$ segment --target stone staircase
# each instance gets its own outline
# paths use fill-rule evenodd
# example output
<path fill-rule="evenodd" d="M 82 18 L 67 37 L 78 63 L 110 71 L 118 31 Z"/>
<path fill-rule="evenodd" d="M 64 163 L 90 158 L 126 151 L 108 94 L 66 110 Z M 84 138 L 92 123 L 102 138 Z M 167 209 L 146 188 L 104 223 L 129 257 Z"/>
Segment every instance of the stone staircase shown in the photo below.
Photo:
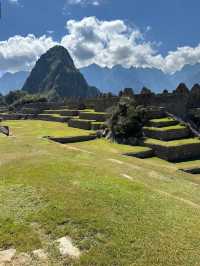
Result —
<path fill-rule="evenodd" d="M 77 117 L 78 117 L 79 113 L 79 110 L 73 110 L 69 109 L 66 107 L 59 107 L 61 108 L 53 109 L 43 110 L 43 112 L 42 113 L 37 115 L 37 118 L 42 120 L 51 121 L 59 122 L 68 123 L 70 119 Z"/>
<path fill-rule="evenodd" d="M 200 158 L 200 140 L 197 136 L 196 138 L 188 125 L 168 116 L 165 115 L 163 117 L 151 119 L 148 124 L 144 127 L 143 131 L 146 138 L 144 142 L 145 146 L 152 148 L 156 156 L 162 159 L 173 162 L 188 161 L 192 160 L 196 158 Z"/>
<path fill-rule="evenodd" d="M 83 110 L 79 112 L 79 116 L 75 118 L 70 119 L 68 123 L 69 126 L 72 127 L 88 130 L 98 130 L 105 127 L 105 122 L 107 118 L 107 114 L 103 112 L 96 112 L 93 110 Z"/>

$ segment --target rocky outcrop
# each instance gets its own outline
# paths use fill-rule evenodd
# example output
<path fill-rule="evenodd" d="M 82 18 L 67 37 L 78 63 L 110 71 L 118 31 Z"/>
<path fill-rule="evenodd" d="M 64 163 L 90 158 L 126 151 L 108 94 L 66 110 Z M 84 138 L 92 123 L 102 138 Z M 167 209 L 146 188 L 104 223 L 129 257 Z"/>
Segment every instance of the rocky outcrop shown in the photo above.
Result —
<path fill-rule="evenodd" d="M 8 126 L 0 126 L 0 133 L 5 134 L 3 135 L 9 136 L 10 135 L 10 131 Z"/>

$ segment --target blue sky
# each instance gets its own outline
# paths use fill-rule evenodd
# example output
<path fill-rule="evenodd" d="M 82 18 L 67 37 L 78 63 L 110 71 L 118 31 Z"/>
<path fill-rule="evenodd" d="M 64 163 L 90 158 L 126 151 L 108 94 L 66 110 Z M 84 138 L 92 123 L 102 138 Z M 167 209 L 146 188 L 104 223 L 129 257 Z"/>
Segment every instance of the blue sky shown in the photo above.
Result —
<path fill-rule="evenodd" d="M 164 71 L 171 73 L 181 69 L 185 64 L 194 64 L 200 61 L 200 44 L 199 22 L 200 0 L 170 0 L 166 1 L 162 0 L 2 0 L 2 18 L 0 22 L 0 71 L 9 71 L 13 72 L 21 70 L 27 70 L 31 68 L 39 56 L 49 48 L 57 43 L 65 46 L 71 53 L 78 67 L 85 66 L 94 63 L 104 66 L 112 67 L 113 65 L 120 64 L 126 67 L 134 66 L 139 67 L 155 67 Z"/>

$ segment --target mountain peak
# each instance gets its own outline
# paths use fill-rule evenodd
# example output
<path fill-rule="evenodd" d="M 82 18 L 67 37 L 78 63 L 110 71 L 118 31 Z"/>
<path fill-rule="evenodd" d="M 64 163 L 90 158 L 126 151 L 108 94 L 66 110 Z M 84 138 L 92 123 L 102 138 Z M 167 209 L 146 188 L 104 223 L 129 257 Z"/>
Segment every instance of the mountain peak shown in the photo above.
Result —
<path fill-rule="evenodd" d="M 84 97 L 95 96 L 98 92 L 88 86 L 87 82 L 83 76 L 75 66 L 73 60 L 70 55 L 68 51 L 64 47 L 60 46 L 55 46 L 50 49 L 44 54 L 40 57 L 23 87 L 23 89 L 33 94 L 38 93 L 63 97 Z"/>
<path fill-rule="evenodd" d="M 75 69 L 75 66 L 72 58 L 69 53 L 67 49 L 62 46 L 58 45 L 55 46 L 51 48 L 44 54 L 41 57 L 42 60 L 47 60 L 49 63 L 54 62 L 54 63 L 57 62 L 57 63 L 59 62 L 66 66 L 71 67 L 69 68 Z"/>

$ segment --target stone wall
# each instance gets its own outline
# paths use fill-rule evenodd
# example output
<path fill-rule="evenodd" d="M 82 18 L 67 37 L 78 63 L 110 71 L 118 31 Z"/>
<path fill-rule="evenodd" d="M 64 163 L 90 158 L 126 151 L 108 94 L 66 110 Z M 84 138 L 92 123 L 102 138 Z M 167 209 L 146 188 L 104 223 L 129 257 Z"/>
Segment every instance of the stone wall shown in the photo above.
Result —
<path fill-rule="evenodd" d="M 77 116 L 79 115 L 79 111 L 77 110 L 66 110 L 68 109 L 64 110 L 60 109 L 61 110 L 46 110 L 42 113 L 46 114 L 44 113 L 49 114 L 59 114 L 63 116 Z"/>
<path fill-rule="evenodd" d="M 107 119 L 107 115 L 105 113 L 101 113 L 85 112 L 80 112 L 79 117 L 81 118 L 79 119 L 94 120 L 99 122 L 103 122 Z"/>
<path fill-rule="evenodd" d="M 49 139 L 54 141 L 57 142 L 64 144 L 71 143 L 81 142 L 93 140 L 97 138 L 97 136 L 95 135 L 86 135 L 84 136 L 65 137 L 58 138 L 54 137 L 49 137 Z"/>
<path fill-rule="evenodd" d="M 131 95 L 135 100 L 137 105 L 149 106 L 162 107 L 166 109 L 169 112 L 184 118 L 187 114 L 187 111 L 191 108 L 200 108 L 200 85 L 195 85 L 190 92 L 182 83 L 176 90 L 170 93 L 166 91 L 160 94 L 153 94 L 150 90 L 144 91 L 143 89 L 142 93 L 135 95 Z M 86 107 L 94 109 L 98 112 L 104 112 L 113 106 L 117 105 L 121 97 L 115 96 L 104 95 L 93 99 L 88 99 L 84 102 Z M 121 96 L 127 97 L 122 94 Z"/>
<path fill-rule="evenodd" d="M 67 122 L 69 121 L 71 117 L 57 117 L 46 114 L 47 115 L 43 114 L 39 114 L 41 115 L 37 115 L 35 118 L 40 120 L 49 121 L 56 122 L 60 122 L 62 123 Z"/>
<path fill-rule="evenodd" d="M 170 93 L 172 94 L 164 94 L 166 95 L 160 94 L 156 95 L 152 94 L 148 95 L 136 95 L 134 96 L 137 104 L 140 105 L 149 106 L 153 106 L 162 107 L 166 109 L 168 111 L 176 115 L 183 117 L 186 115 L 188 107 L 188 103 L 189 97 L 186 95 L 181 95 Z"/>
<path fill-rule="evenodd" d="M 70 119 L 68 123 L 69 126 L 71 127 L 78 128 L 86 130 L 91 130 L 91 125 L 92 121 L 87 120 L 75 119 Z"/>
<path fill-rule="evenodd" d="M 151 127 L 156 127 L 158 128 L 172 126 L 176 125 L 179 123 L 175 120 L 163 121 L 158 122 L 160 121 L 154 121 L 152 120 L 148 122 L 147 125 Z"/>
<path fill-rule="evenodd" d="M 11 114 L 0 114 L 0 118 L 4 120 L 16 120 L 35 119 L 36 117 L 35 115 L 29 114 L 16 114 L 18 113 L 14 114 L 15 113 Z"/>
<path fill-rule="evenodd" d="M 145 151 L 137 152 L 133 153 L 133 152 L 122 154 L 126 156 L 134 157 L 142 159 L 149 158 L 154 156 L 154 152 L 153 150 L 149 148 L 150 149 L 148 149 Z"/>
<path fill-rule="evenodd" d="M 93 109 L 97 112 L 103 112 L 107 111 L 110 107 L 117 105 L 120 99 L 118 96 L 113 96 L 111 97 L 99 97 L 92 99 L 87 99 L 85 102 L 86 107 L 89 108 Z"/>
<path fill-rule="evenodd" d="M 144 128 L 143 131 L 147 137 L 161 140 L 166 141 L 175 140 L 179 139 L 186 138 L 190 135 L 190 131 L 189 129 L 185 127 L 186 128 L 182 127 L 184 128 L 176 129 L 164 130 L 160 130 L 148 128 Z"/>
<path fill-rule="evenodd" d="M 173 146 L 169 147 L 153 144 L 147 145 L 150 147 L 154 150 L 156 156 L 157 156 L 162 159 L 169 161 L 175 162 L 191 159 L 199 158 L 200 156 L 200 143 L 194 143 L 192 144 L 188 144 L 176 146 L 175 147 Z"/>

